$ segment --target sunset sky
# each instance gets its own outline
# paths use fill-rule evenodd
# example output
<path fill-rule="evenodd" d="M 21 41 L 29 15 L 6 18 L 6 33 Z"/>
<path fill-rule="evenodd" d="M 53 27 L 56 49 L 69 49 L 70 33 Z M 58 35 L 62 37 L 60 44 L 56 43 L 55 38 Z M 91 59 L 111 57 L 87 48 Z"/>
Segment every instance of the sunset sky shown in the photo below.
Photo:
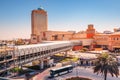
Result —
<path fill-rule="evenodd" d="M 88 24 L 94 24 L 95 29 L 99 32 L 101 32 L 105 30 L 108 30 L 113 31 L 113 28 L 119 28 L 120 26 L 120 0 L 0 0 L 0 40 L 2 39 L 6 39 L 25 38 L 30 38 L 31 30 L 31 11 L 34 9 L 36 9 L 41 6 L 47 11 L 48 15 L 48 28 L 49 30 L 66 31 L 72 30 L 77 31 L 86 30 Z"/>

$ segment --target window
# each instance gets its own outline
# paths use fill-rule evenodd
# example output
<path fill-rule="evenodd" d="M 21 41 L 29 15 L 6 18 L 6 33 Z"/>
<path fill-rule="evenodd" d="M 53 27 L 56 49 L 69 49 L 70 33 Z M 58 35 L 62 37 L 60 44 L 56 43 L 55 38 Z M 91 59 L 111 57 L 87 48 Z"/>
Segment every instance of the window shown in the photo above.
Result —
<path fill-rule="evenodd" d="M 36 40 L 36 38 L 33 38 L 33 40 Z"/>
<path fill-rule="evenodd" d="M 115 40 L 115 38 L 112 39 Z"/>
<path fill-rule="evenodd" d="M 119 38 L 116 39 L 119 40 Z"/>

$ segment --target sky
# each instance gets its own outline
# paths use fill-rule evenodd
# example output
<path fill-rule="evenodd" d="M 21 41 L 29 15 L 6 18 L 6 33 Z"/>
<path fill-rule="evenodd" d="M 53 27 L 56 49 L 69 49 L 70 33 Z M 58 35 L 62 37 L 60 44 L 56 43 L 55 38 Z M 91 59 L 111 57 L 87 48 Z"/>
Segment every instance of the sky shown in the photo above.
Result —
<path fill-rule="evenodd" d="M 49 30 L 58 31 L 81 31 L 86 30 L 88 24 L 93 24 L 96 30 L 96 31 L 101 32 L 108 30 L 113 31 L 113 28 L 119 28 L 120 26 L 120 0 L 0 0 L 0 40 L 7 39 L 26 38 L 30 38 L 31 32 L 31 11 L 41 6 L 47 11 L 48 15 L 48 28 Z"/>

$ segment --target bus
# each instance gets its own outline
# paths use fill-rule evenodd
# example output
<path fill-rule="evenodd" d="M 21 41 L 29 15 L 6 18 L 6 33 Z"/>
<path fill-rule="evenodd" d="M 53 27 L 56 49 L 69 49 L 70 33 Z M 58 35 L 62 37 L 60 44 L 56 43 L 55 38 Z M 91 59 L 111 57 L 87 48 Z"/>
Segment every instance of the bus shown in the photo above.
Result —
<path fill-rule="evenodd" d="M 50 77 L 54 77 L 56 75 L 58 75 L 58 77 L 61 73 L 65 72 L 70 73 L 68 72 L 72 72 L 73 66 L 71 65 L 66 65 L 68 66 L 64 66 L 59 68 L 51 69 L 50 72 Z"/>
<path fill-rule="evenodd" d="M 0 80 L 14 80 L 16 79 L 12 79 L 4 77 L 0 77 Z"/>

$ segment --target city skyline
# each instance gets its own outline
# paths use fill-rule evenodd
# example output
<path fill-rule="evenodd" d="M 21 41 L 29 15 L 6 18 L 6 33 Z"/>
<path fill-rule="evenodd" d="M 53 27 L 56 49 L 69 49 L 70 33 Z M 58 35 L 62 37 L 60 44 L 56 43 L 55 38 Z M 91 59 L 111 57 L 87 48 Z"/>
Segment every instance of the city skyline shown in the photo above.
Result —
<path fill-rule="evenodd" d="M 1 6 L 0 7 L 1 12 L 0 19 L 0 39 L 5 39 L 24 38 L 30 38 L 31 30 L 31 11 L 34 9 L 36 9 L 41 6 L 47 11 L 48 15 L 48 30 L 59 31 L 67 31 L 72 30 L 77 31 L 86 30 L 88 24 L 92 24 L 94 25 L 96 30 L 100 32 L 106 30 L 114 31 L 113 30 L 113 28 L 117 28 L 120 27 L 120 17 L 119 15 L 120 13 L 119 9 L 120 7 L 119 3 L 120 1 L 118 0 L 79 0 L 74 1 L 74 0 L 52 0 L 34 0 L 36 1 L 30 0 L 23 0 L 19 1 L 15 0 L 8 1 L 10 0 L 1 0 L 0 3 Z"/>

